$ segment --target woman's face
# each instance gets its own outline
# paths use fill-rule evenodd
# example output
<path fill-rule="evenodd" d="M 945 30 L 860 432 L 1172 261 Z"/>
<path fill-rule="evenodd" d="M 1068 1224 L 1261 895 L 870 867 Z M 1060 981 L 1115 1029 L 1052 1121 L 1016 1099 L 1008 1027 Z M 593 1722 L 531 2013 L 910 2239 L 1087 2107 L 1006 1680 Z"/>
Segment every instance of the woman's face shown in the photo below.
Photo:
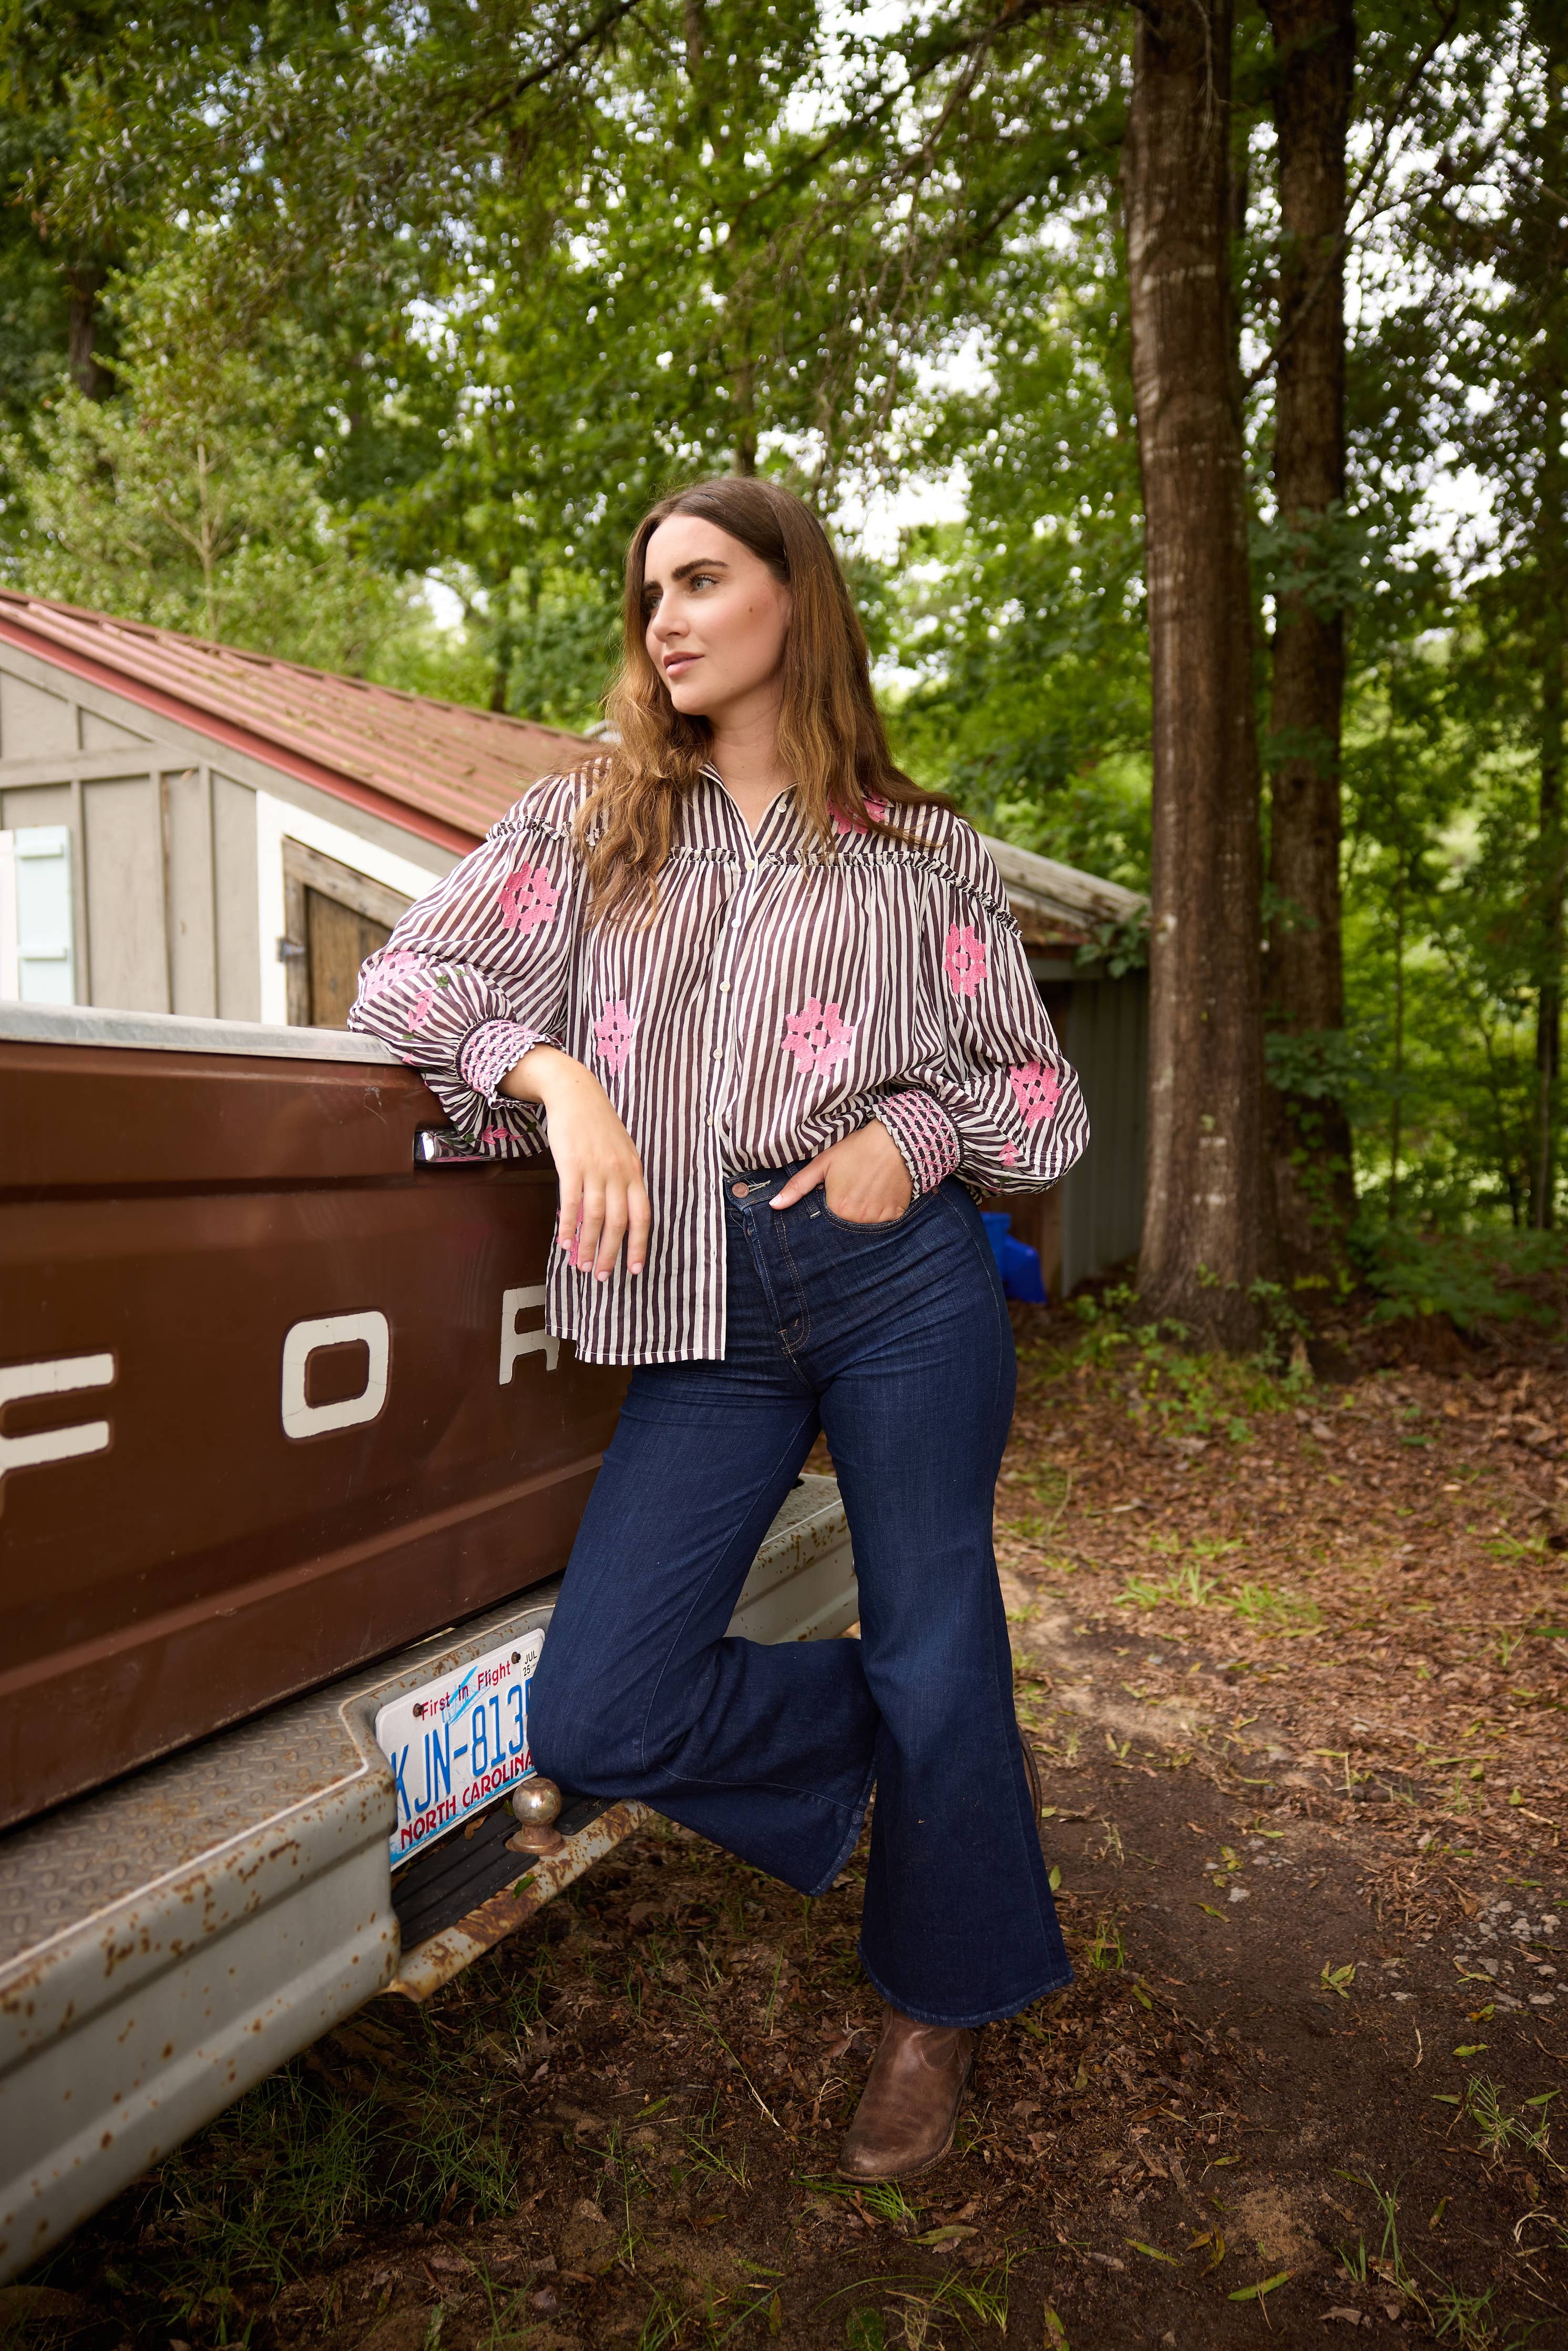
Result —
<path fill-rule="evenodd" d="M 644 570 L 645 648 L 679 712 L 715 723 L 743 715 L 743 705 L 777 700 L 790 613 L 790 593 L 759 558 L 721 528 L 697 517 L 675 514 L 658 526 L 647 545 Z"/>

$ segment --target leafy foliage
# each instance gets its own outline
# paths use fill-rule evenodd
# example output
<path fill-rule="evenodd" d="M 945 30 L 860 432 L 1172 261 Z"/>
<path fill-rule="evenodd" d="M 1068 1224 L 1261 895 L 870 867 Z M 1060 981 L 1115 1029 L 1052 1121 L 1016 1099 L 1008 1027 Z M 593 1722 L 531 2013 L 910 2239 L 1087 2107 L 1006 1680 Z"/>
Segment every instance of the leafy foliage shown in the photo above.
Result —
<path fill-rule="evenodd" d="M 0 28 L 0 569 L 11 582 L 579 727 L 594 720 L 614 651 L 621 554 L 631 521 L 670 482 L 708 469 L 763 467 L 793 481 L 847 534 L 900 757 L 989 831 L 1134 887 L 1148 883 L 1149 693 L 1139 486 L 1117 176 L 1127 99 L 1132 11 L 1097 16 L 958 0 L 907 12 L 809 0 L 639 0 L 587 10 L 568 0 L 194 6 L 171 0 L 140 10 L 19 6 Z M 1371 1225 L 1455 1233 L 1544 1221 L 1541 1034 L 1563 954 L 1551 920 L 1564 851 L 1551 803 L 1568 638 L 1568 361 L 1564 34 L 1544 0 L 1489 0 L 1451 21 L 1423 0 L 1374 0 L 1358 13 L 1347 496 L 1309 533 L 1283 529 L 1270 492 L 1281 247 L 1268 24 L 1242 10 L 1235 56 L 1236 277 L 1260 653 L 1287 586 L 1346 614 L 1350 667 L 1343 761 L 1346 1011 L 1343 1031 L 1271 1038 L 1270 1074 L 1298 1100 L 1346 1104 Z M 1394 1304 L 1406 1259 L 1363 1252 Z M 1121 971 L 1146 951 L 1132 931 L 1097 944 Z"/>

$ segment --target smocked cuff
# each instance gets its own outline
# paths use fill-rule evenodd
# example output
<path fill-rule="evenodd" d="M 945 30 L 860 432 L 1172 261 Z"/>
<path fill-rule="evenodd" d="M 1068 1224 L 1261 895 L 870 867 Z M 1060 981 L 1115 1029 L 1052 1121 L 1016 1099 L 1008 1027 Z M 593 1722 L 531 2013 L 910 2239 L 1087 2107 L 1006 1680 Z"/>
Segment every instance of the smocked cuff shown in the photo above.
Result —
<path fill-rule="evenodd" d="M 874 1113 L 888 1132 L 904 1160 L 916 1197 L 935 1189 L 956 1170 L 961 1155 L 957 1134 L 946 1115 L 928 1094 L 915 1089 L 881 1099 Z"/>
<path fill-rule="evenodd" d="M 466 1085 L 492 1107 L 497 1102 L 500 1081 L 525 1054 L 538 1045 L 552 1041 L 543 1034 L 507 1020 L 497 1020 L 477 1026 L 465 1038 L 457 1057 L 460 1075 Z"/>

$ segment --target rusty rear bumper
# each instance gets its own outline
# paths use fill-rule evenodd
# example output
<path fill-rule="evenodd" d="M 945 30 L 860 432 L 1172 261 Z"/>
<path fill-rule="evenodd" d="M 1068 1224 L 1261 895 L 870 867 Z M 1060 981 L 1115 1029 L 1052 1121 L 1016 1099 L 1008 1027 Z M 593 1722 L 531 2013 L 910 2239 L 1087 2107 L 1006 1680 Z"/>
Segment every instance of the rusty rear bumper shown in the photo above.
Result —
<path fill-rule="evenodd" d="M 384 1988 L 423 1999 L 516 1927 L 647 1815 L 639 1805 L 617 1805 L 600 1814 L 517 1892 L 496 1888 L 450 1928 L 402 1950 L 388 1855 L 394 1812 L 392 1775 L 371 1731 L 381 1703 L 549 1618 L 556 1586 L 547 1584 L 361 1673 L 160 1763 L 0 1838 L 0 2281 L 12 2277 L 256 2082 Z M 736 1633 L 768 1641 L 832 1636 L 853 1621 L 857 1605 L 847 1531 L 833 1482 L 813 1477 L 791 1494 L 758 1554 L 733 1623 Z"/>

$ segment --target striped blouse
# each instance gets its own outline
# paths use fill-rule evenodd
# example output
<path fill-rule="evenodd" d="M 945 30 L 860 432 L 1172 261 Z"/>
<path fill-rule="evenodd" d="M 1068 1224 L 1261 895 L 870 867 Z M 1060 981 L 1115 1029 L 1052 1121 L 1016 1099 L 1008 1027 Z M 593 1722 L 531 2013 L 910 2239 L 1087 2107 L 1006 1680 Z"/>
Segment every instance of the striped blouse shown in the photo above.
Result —
<path fill-rule="evenodd" d="M 798 821 L 791 791 L 774 800 L 754 839 L 715 771 L 685 801 L 653 925 L 585 922 L 586 877 L 573 820 L 591 785 L 587 773 L 548 778 L 529 789 L 480 846 L 413 905 L 364 967 L 350 1025 L 382 1038 L 425 1079 L 454 1123 L 489 1155 L 525 1157 L 544 1148 L 543 1112 L 499 1094 L 502 1077 L 538 1042 L 561 1047 L 599 1076 L 640 1155 L 653 1212 L 645 1270 L 597 1282 L 553 1246 L 547 1293 L 547 1327 L 595 1364 L 639 1364 L 723 1357 L 726 1341 L 725 1174 L 802 1161 L 876 1117 L 898 1146 L 918 1196 L 956 1172 L 979 1189 L 1043 1190 L 1082 1155 L 1089 1130 L 1076 1078 L 1059 1052 L 997 870 L 970 825 L 934 804 L 894 810 L 901 842 L 841 819 L 830 850 Z"/>

